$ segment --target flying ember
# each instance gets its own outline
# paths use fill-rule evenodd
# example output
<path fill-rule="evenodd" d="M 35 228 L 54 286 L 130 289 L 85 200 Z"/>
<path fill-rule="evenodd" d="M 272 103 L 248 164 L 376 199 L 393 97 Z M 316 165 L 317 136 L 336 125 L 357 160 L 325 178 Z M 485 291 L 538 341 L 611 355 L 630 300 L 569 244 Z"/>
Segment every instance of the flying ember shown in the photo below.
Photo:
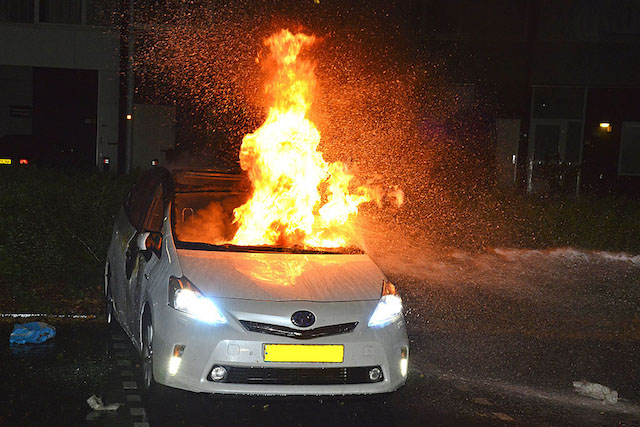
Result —
<path fill-rule="evenodd" d="M 269 77 L 265 90 L 269 101 L 268 116 L 260 128 L 244 137 L 240 153 L 241 168 L 247 172 L 254 190 L 250 200 L 234 210 L 234 221 L 239 227 L 231 243 L 242 245 L 274 245 L 325 248 L 343 247 L 349 243 L 353 227 L 352 221 L 361 203 L 380 199 L 380 191 L 362 185 L 354 188 L 353 177 L 341 162 L 327 162 L 318 148 L 321 136 L 313 122 L 307 117 L 317 83 L 312 62 L 300 57 L 301 50 L 310 48 L 316 40 L 314 36 L 282 30 L 263 41 L 270 53 L 261 63 Z"/>

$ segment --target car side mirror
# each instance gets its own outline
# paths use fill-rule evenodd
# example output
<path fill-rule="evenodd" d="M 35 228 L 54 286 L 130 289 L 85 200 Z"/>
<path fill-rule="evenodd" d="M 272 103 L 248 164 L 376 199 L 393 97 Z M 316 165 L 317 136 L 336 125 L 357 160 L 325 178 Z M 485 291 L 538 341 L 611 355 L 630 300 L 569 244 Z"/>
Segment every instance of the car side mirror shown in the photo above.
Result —
<path fill-rule="evenodd" d="M 155 253 L 160 259 L 161 255 L 161 252 L 163 236 L 160 232 L 147 231 L 139 234 L 137 238 L 137 247 L 142 253 L 147 254 L 150 258 L 150 253 Z"/>

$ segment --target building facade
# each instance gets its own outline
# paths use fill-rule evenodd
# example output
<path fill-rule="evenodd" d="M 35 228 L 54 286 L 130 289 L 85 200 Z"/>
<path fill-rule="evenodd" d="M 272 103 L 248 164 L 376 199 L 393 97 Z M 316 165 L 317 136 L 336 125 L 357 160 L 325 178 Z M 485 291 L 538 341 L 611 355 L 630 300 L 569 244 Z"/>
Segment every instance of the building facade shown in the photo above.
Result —
<path fill-rule="evenodd" d="M 419 35 L 421 47 L 426 52 L 436 52 L 443 59 L 450 79 L 457 84 L 474 86 L 478 94 L 492 105 L 496 123 L 496 182 L 503 187 L 517 186 L 530 193 L 557 193 L 569 195 L 610 192 L 636 192 L 640 185 L 640 72 L 640 9 L 634 0 L 565 0 L 418 0 L 411 3 L 412 32 Z"/>
<path fill-rule="evenodd" d="M 38 165 L 85 170 L 115 171 L 124 158 L 122 146 L 124 142 L 122 129 L 125 122 L 121 85 L 121 31 L 116 24 L 120 21 L 117 2 L 101 0 L 0 0 L 0 150 L 17 153 Z M 172 106 L 156 106 L 136 105 L 134 111 L 141 111 L 140 129 L 135 133 L 133 167 L 147 167 L 153 163 L 165 163 L 164 153 L 174 145 L 174 115 Z M 143 131 L 150 128 L 156 130 L 152 132 Z"/>

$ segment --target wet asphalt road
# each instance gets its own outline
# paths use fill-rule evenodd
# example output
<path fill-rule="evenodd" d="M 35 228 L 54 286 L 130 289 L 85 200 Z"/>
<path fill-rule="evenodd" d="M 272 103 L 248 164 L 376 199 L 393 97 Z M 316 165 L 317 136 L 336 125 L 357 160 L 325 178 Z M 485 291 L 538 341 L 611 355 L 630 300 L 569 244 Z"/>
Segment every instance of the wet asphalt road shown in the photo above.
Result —
<path fill-rule="evenodd" d="M 635 371 L 640 364 L 638 347 L 610 346 L 594 341 L 566 342 L 548 342 L 517 337 L 437 333 L 422 334 L 409 330 L 413 347 L 409 378 L 406 386 L 396 393 L 375 398 L 289 399 L 221 398 L 166 389 L 151 399 L 138 389 L 141 384 L 141 371 L 137 354 L 119 328 L 109 328 L 97 322 L 58 325 L 58 336 L 44 345 L 29 347 L 9 347 L 5 339 L 0 354 L 2 390 L 0 401 L 0 425 L 101 425 L 105 426 L 186 425 L 497 425 L 640 425 L 640 409 Z M 600 369 L 608 364 L 610 375 L 601 379 L 623 386 L 617 389 L 626 400 L 616 405 L 606 406 L 595 400 L 578 396 L 570 390 L 569 384 L 579 374 Z M 92 412 L 84 401 L 94 393 L 108 403 L 119 402 L 125 404 L 115 413 Z M 571 363 L 568 356 L 577 352 L 584 356 L 581 367 Z M 0 327 L 3 336 L 8 337 L 12 326 L 5 324 Z"/>
<path fill-rule="evenodd" d="M 151 398 L 139 389 L 142 383 L 139 357 L 120 329 L 95 322 L 51 322 L 59 329 L 56 337 L 44 344 L 28 347 L 11 347 L 7 344 L 12 324 L 0 324 L 0 409 L 0 425 L 95 425 L 99 426 L 194 425 L 299 425 L 303 426 L 352 425 L 372 426 L 441 425 L 626 426 L 640 426 L 640 258 L 628 258 L 618 254 L 584 253 L 566 249 L 545 252 L 512 250 L 474 255 L 457 252 L 436 256 L 404 250 L 376 260 L 403 292 L 411 350 L 407 385 L 395 393 L 374 398 L 290 399 L 222 398 L 170 390 Z M 618 391 L 621 399 L 613 406 L 575 393 L 571 382 L 579 380 L 600 383 Z M 85 400 L 94 393 L 108 403 L 118 402 L 124 404 L 116 413 L 91 412 Z"/>

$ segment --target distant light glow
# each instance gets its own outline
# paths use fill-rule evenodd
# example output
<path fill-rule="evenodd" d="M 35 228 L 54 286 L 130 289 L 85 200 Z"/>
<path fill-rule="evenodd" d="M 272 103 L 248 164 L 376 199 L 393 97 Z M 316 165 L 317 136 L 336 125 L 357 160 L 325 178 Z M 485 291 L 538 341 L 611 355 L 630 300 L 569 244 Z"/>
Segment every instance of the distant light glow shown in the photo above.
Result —
<path fill-rule="evenodd" d="M 127 120 L 132 120 L 132 116 L 131 114 L 127 114 L 126 117 Z"/>
<path fill-rule="evenodd" d="M 8 158 L 0 158 L 0 164 L 4 165 L 8 165 L 12 164 L 12 159 Z"/>
<path fill-rule="evenodd" d="M 108 157 L 104 157 L 103 160 L 103 164 L 108 165 L 110 162 L 110 158 Z"/>
<path fill-rule="evenodd" d="M 609 122 L 601 122 L 600 124 L 599 122 L 599 127 L 602 128 L 609 128 L 611 126 Z"/>
<path fill-rule="evenodd" d="M 151 165 L 154 166 L 158 165 L 158 159 L 155 159 L 151 160 Z"/>
<path fill-rule="evenodd" d="M 28 159 L 23 158 L 19 160 L 19 164 L 22 165 L 28 165 L 29 162 Z"/>

